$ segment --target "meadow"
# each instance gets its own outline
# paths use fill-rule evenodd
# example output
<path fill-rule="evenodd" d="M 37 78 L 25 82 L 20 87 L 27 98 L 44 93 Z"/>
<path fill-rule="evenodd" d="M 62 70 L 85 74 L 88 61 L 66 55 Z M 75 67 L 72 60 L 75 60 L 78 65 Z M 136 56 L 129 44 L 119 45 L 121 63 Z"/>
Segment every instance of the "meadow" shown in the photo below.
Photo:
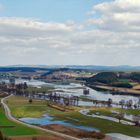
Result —
<path fill-rule="evenodd" d="M 0 129 L 4 135 L 9 136 L 16 136 L 31 135 L 39 135 L 44 133 L 38 130 L 34 129 L 33 129 L 17 123 L 11 121 L 6 118 L 5 113 L 2 107 L 0 107 L 0 127 L 1 125 Z"/>
<path fill-rule="evenodd" d="M 114 122 L 103 119 L 88 117 L 81 114 L 79 112 L 80 109 L 89 108 L 87 107 L 71 107 L 71 111 L 65 112 L 60 111 L 50 107 L 47 105 L 47 101 L 39 100 L 33 100 L 32 104 L 27 101 L 29 100 L 23 97 L 18 97 L 12 96 L 14 97 L 11 97 L 6 101 L 11 110 L 13 115 L 18 118 L 27 117 L 41 117 L 42 115 L 47 113 L 48 114 L 53 117 L 54 120 L 62 120 L 69 123 L 81 126 L 81 125 L 84 126 L 93 127 L 99 129 L 101 132 L 106 133 L 120 133 L 135 137 L 140 136 L 140 128 L 135 126 L 124 125 L 119 123 Z M 125 112 L 127 112 L 126 111 L 134 114 L 138 111 L 126 110 L 120 109 Z M 100 112 L 108 112 L 109 108 L 105 109 L 100 109 Z M 90 107 L 91 110 L 93 110 L 96 108 L 92 108 Z"/>

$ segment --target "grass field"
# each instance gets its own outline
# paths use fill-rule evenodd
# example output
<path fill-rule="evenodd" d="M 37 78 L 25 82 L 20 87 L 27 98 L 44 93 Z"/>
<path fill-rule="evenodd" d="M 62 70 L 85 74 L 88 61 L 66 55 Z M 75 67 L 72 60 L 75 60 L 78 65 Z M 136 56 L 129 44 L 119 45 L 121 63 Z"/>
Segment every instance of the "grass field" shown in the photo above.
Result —
<path fill-rule="evenodd" d="M 0 128 L 0 129 L 4 135 L 9 136 L 14 136 L 29 135 L 37 135 L 42 134 L 44 133 L 35 129 L 29 128 L 25 126 L 18 124 L 7 119 L 5 115 L 4 111 L 1 106 L 0 111 L 0 126 L 13 126 L 11 129 L 10 127 L 4 128 Z"/>
<path fill-rule="evenodd" d="M 93 112 L 99 112 L 103 115 L 105 115 L 110 116 L 112 111 L 117 111 L 123 113 L 125 113 L 133 115 L 139 115 L 140 114 L 140 110 L 138 109 L 124 109 L 120 108 L 108 107 L 93 107 L 92 109 L 91 107 L 91 112 L 95 113 Z"/>
<path fill-rule="evenodd" d="M 87 126 L 94 127 L 100 130 L 104 133 L 120 133 L 132 136 L 140 136 L 140 128 L 138 127 L 125 125 L 110 121 L 102 119 L 89 117 L 83 115 L 78 112 L 78 111 L 80 108 L 78 107 L 74 108 L 74 111 L 66 112 L 62 112 L 55 109 L 51 108 L 47 106 L 46 101 L 34 101 L 34 99 L 32 104 L 29 104 L 27 99 L 22 97 L 10 97 L 7 102 L 12 112 L 15 117 L 39 117 L 46 113 L 54 117 L 54 120 L 61 120 L 72 123 L 73 124 Z M 129 112 L 136 113 L 136 111 L 128 110 L 128 113 Z M 127 110 L 123 110 L 123 111 L 127 111 Z M 106 110 L 108 110 L 107 108 Z"/>
<path fill-rule="evenodd" d="M 18 96 L 20 97 L 13 97 L 15 96 L 11 97 L 7 100 L 7 103 L 9 106 L 13 115 L 17 118 L 26 117 L 40 117 L 47 112 L 47 103 L 45 101 L 41 101 L 33 100 L 34 101 L 30 104 L 28 100 L 28 99 Z"/>

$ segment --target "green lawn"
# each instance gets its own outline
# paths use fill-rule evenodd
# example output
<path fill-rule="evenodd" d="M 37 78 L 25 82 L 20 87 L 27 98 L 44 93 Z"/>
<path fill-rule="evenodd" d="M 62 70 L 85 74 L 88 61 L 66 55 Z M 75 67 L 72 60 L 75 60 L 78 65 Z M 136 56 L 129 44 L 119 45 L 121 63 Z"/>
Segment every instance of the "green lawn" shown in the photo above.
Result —
<path fill-rule="evenodd" d="M 4 135 L 9 136 L 15 136 L 28 135 L 32 135 L 43 134 L 43 133 L 35 129 L 29 128 L 20 124 L 18 124 L 7 119 L 4 112 L 2 108 L 0 108 L 0 126 L 15 126 L 12 128 L 0 128 L 0 129 Z"/>
<path fill-rule="evenodd" d="M 81 108 L 77 107 L 74 107 L 75 111 L 67 112 L 62 112 L 52 108 L 48 107 L 46 101 L 35 101 L 34 99 L 32 104 L 29 104 L 27 99 L 22 97 L 10 97 L 8 100 L 8 104 L 14 116 L 19 117 L 40 117 L 44 114 L 47 113 L 55 118 L 53 119 L 56 120 L 63 120 L 67 122 L 69 122 L 73 124 L 87 126 L 94 127 L 100 130 L 104 133 L 120 133 L 132 136 L 140 136 L 140 128 L 138 127 L 120 124 L 118 123 L 102 119 L 89 117 L 83 115 L 78 112 L 78 110 Z M 138 112 L 134 110 L 129 110 L 119 109 L 120 110 L 127 112 L 130 112 L 134 114 L 140 113 Z M 109 113 L 108 110 L 109 110 L 110 112 L 111 108 L 101 108 L 102 112 L 104 109 L 104 113 Z M 114 108 L 111 109 L 115 110 L 119 110 L 115 108 Z M 98 108 L 97 108 L 95 109 L 100 109 Z"/>

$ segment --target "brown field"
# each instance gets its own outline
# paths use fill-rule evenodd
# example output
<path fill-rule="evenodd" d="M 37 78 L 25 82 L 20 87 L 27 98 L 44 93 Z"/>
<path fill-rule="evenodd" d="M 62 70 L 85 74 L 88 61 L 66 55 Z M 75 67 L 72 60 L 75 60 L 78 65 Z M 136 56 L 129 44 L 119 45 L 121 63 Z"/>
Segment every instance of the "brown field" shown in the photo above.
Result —
<path fill-rule="evenodd" d="M 41 126 L 44 128 L 48 129 L 62 133 L 76 137 L 81 138 L 86 138 L 86 140 L 89 140 L 89 138 L 93 140 L 97 139 L 95 138 L 99 139 L 102 139 L 106 136 L 105 135 L 99 132 L 91 131 L 93 132 L 89 131 L 85 131 L 80 129 L 68 127 L 63 125 L 55 124 L 50 124 L 52 125 Z"/>
<path fill-rule="evenodd" d="M 109 86 L 100 85 L 96 85 L 95 87 L 100 89 L 113 91 L 116 92 L 126 93 L 131 94 L 140 95 L 140 91 L 132 88 L 133 89 L 127 88 L 121 88 Z"/>
<path fill-rule="evenodd" d="M 140 84 L 135 86 L 134 85 L 133 89 L 138 90 L 140 90 Z"/>

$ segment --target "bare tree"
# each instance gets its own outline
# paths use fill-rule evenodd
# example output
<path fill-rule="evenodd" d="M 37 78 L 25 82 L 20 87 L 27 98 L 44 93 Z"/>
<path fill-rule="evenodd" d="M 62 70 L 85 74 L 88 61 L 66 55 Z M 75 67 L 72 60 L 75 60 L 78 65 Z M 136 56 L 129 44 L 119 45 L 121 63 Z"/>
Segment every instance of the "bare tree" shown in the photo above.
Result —
<path fill-rule="evenodd" d="M 135 126 L 140 126 L 140 116 L 136 115 L 134 115 L 133 118 L 133 120 L 135 124 Z"/>
<path fill-rule="evenodd" d="M 111 98 L 109 98 L 107 103 L 109 108 L 110 106 L 111 108 L 111 106 L 113 102 Z"/>
<path fill-rule="evenodd" d="M 119 103 L 121 106 L 123 108 L 125 104 L 125 100 L 122 99 Z"/>
<path fill-rule="evenodd" d="M 120 112 L 120 113 L 116 115 L 118 116 L 116 116 L 119 121 L 119 124 L 124 117 L 124 113 Z"/>

